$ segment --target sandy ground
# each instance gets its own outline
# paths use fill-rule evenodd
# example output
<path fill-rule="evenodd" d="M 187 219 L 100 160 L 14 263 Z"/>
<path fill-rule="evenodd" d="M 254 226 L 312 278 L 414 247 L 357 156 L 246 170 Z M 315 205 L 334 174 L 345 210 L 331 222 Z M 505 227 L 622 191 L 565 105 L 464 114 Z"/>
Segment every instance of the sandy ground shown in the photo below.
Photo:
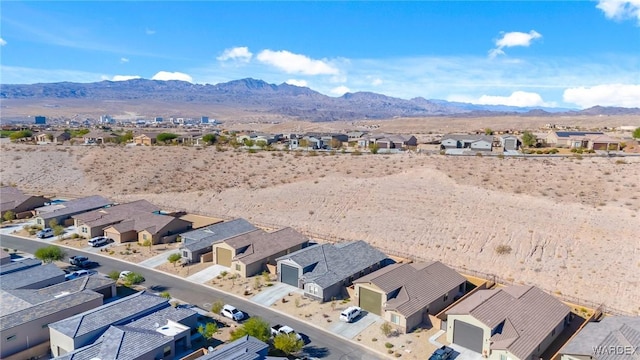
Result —
<path fill-rule="evenodd" d="M 306 233 L 329 239 L 363 239 L 382 249 L 440 261 L 462 268 L 490 273 L 509 281 L 536 284 L 547 291 L 605 304 L 611 308 L 633 313 L 639 313 L 640 228 L 640 158 L 550 158 L 522 159 L 487 157 L 451 157 L 417 154 L 355 156 L 346 154 L 310 156 L 283 152 L 245 153 L 233 151 L 218 152 L 214 148 L 162 147 L 110 147 L 5 145 L 1 148 L 2 164 L 0 179 L 5 184 L 15 184 L 28 191 L 64 197 L 100 194 L 121 202 L 144 198 L 168 210 L 183 210 L 222 218 L 243 217 L 257 224 L 273 227 L 289 226 Z M 495 251 L 500 246 L 511 251 Z"/>

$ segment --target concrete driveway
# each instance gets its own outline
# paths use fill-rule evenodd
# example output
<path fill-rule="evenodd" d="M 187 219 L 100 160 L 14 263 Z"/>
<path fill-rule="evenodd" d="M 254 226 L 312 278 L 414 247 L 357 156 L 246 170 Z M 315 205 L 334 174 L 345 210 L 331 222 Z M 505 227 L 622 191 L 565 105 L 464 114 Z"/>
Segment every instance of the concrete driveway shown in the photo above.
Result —
<path fill-rule="evenodd" d="M 221 272 L 225 271 L 229 271 L 229 268 L 221 265 L 213 265 L 192 275 L 191 275 L 185 279 L 201 284 L 203 284 L 217 277 Z M 165 258 L 169 255 L 164 253 Z"/>
<path fill-rule="evenodd" d="M 168 262 L 168 257 L 172 254 L 176 253 L 179 254 L 181 250 L 177 249 L 169 252 L 163 253 L 150 258 L 139 263 L 138 264 L 139 266 L 143 266 L 149 268 L 154 268 L 163 264 L 163 263 Z"/>
<path fill-rule="evenodd" d="M 352 339 L 367 328 L 372 325 L 379 327 L 384 321 L 380 316 L 374 314 L 363 312 L 363 314 L 357 318 L 352 323 L 348 323 L 341 321 L 337 319 L 332 319 L 336 322 L 330 329 L 331 332 L 349 339 Z"/>
<path fill-rule="evenodd" d="M 274 285 L 263 290 L 259 293 L 251 298 L 249 299 L 256 303 L 261 304 L 265 306 L 270 306 L 277 301 L 281 299 L 285 296 L 290 293 L 294 293 L 303 294 L 303 290 L 285 283 L 278 282 L 273 284 Z"/>

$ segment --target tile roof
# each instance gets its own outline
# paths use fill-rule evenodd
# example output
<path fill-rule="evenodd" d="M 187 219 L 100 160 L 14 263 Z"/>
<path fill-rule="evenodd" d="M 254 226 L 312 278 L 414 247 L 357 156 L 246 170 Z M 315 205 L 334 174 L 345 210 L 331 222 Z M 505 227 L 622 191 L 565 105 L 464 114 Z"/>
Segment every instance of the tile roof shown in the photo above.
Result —
<path fill-rule="evenodd" d="M 251 336 L 246 336 L 222 346 L 207 354 L 198 358 L 198 360 L 264 360 L 268 349 L 267 344 Z"/>
<path fill-rule="evenodd" d="M 184 222 L 185 228 L 190 222 L 171 216 L 162 214 L 150 213 L 143 213 L 141 212 L 129 219 L 111 226 L 120 233 L 131 231 L 141 232 L 145 230 L 154 235 L 158 233 L 168 225 L 173 222 Z"/>
<path fill-rule="evenodd" d="M 19 189 L 15 187 L 8 186 L 0 187 L 0 210 L 2 212 L 14 209 L 19 205 L 30 198 L 30 196 L 25 194 Z"/>
<path fill-rule="evenodd" d="M 107 286 L 115 285 L 115 281 L 105 277 L 97 276 L 91 275 L 93 276 L 86 276 L 63 282 L 40 289 L 23 289 L 7 290 L 5 291 L 31 304 L 36 304 L 50 300 L 50 299 L 72 293 L 79 292 L 83 290 L 99 290 Z M 0 306 L 5 312 L 4 304 L 0 304 Z"/>
<path fill-rule="evenodd" d="M 471 315 L 492 330 L 502 323 L 502 332 L 494 335 L 490 340 L 494 341 L 491 349 L 505 349 L 520 359 L 528 358 L 552 331 L 570 312 L 570 308 L 552 296 L 533 286 L 511 286 L 506 288 L 493 290 L 480 290 L 448 311 L 447 315 Z"/>
<path fill-rule="evenodd" d="M 447 139 L 451 139 L 461 141 L 471 141 L 473 142 L 482 140 L 485 141 L 489 142 L 493 142 L 493 136 L 489 135 L 464 134 L 447 134 L 442 137 L 441 141 L 443 141 Z"/>
<path fill-rule="evenodd" d="M 276 259 L 277 261 L 288 259 L 296 263 L 302 268 L 311 268 L 301 276 L 306 283 L 314 283 L 323 288 L 326 288 L 372 266 L 381 262 L 388 258 L 385 254 L 360 239 L 359 241 L 336 244 L 320 244 L 308 247 Z"/>
<path fill-rule="evenodd" d="M 465 278 L 454 270 L 438 261 L 434 262 L 403 264 L 395 264 L 388 266 L 354 281 L 354 283 L 371 283 L 377 286 L 387 293 L 400 289 L 398 296 L 387 301 L 385 309 L 396 311 L 407 317 L 427 307 L 433 302 L 466 282 Z"/>
<path fill-rule="evenodd" d="M 79 224 L 83 224 L 92 227 L 101 226 L 105 226 L 117 223 L 136 216 L 141 213 L 151 213 L 162 210 L 144 199 L 132 202 L 113 206 L 76 215 L 74 219 L 78 220 Z"/>
<path fill-rule="evenodd" d="M 38 216 L 45 220 L 61 216 L 69 216 L 99 208 L 112 204 L 113 202 L 101 196 L 95 195 L 96 196 L 91 196 L 68 201 L 63 203 L 45 206 L 36 209 Z"/>
<path fill-rule="evenodd" d="M 269 257 L 291 248 L 308 242 L 309 240 L 306 236 L 289 227 L 277 231 L 269 233 L 259 230 L 254 231 L 225 240 L 224 242 L 238 251 L 234 259 L 246 264 L 251 264 Z"/>
<path fill-rule="evenodd" d="M 241 234 L 256 230 L 257 228 L 244 219 L 240 218 L 215 224 L 199 229 L 182 234 L 183 243 L 183 247 L 191 251 L 196 251 L 205 249 L 213 244 Z"/>
<path fill-rule="evenodd" d="M 57 313 L 62 310 L 69 308 L 88 302 L 94 301 L 97 299 L 102 299 L 103 295 L 90 290 L 81 290 L 83 291 L 68 294 L 51 299 L 45 302 L 36 304 L 8 314 L 3 313 L 0 319 L 0 332 L 46 316 Z"/>
<path fill-rule="evenodd" d="M 155 310 L 170 306 L 167 299 L 148 293 L 143 291 L 126 297 L 91 310 L 57 322 L 50 324 L 50 328 L 54 329 L 71 338 L 75 338 L 100 329 L 106 329 L 111 325 L 130 320 L 148 313 Z"/>
<path fill-rule="evenodd" d="M 54 264 L 49 263 L 41 266 L 35 266 L 23 269 L 23 270 L 3 274 L 0 278 L 0 288 L 5 290 L 10 289 L 16 289 L 29 288 L 42 281 L 59 279 L 59 282 L 63 282 L 65 273 Z"/>
<path fill-rule="evenodd" d="M 604 317 L 604 319 L 598 322 L 590 322 L 572 339 L 560 350 L 561 354 L 589 356 L 595 360 L 606 360 L 625 359 L 621 354 L 616 354 L 612 351 L 608 352 L 604 352 L 598 354 L 594 353 L 594 347 L 600 346 L 604 349 L 612 349 L 619 347 L 631 346 L 636 348 L 636 357 L 640 352 L 640 317 L 620 316 Z"/>
<path fill-rule="evenodd" d="M 39 260 L 34 258 L 25 258 L 25 259 L 1 265 L 0 266 L 0 275 L 8 274 L 14 272 L 41 265 L 43 263 Z"/>

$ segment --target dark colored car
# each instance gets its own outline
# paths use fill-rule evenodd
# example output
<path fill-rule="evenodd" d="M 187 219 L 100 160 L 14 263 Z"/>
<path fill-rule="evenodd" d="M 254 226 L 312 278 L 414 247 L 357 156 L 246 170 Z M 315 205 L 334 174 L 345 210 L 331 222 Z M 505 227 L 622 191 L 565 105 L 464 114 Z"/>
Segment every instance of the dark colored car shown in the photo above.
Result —
<path fill-rule="evenodd" d="M 429 360 L 445 360 L 449 359 L 452 355 L 454 351 L 452 348 L 443 345 L 442 347 L 438 349 L 430 356 Z"/>

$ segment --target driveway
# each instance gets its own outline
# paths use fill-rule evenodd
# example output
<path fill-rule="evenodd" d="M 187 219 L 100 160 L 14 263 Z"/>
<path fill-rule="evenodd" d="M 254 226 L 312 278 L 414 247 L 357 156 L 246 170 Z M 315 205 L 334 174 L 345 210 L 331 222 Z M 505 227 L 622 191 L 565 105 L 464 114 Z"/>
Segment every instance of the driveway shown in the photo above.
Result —
<path fill-rule="evenodd" d="M 200 284 L 204 284 L 204 283 L 217 277 L 221 272 L 225 271 L 229 271 L 229 268 L 221 265 L 213 265 L 209 267 L 190 276 L 186 278 L 189 281 L 195 282 Z M 167 254 L 164 254 L 166 261 Z"/>
<path fill-rule="evenodd" d="M 482 360 L 483 358 L 481 354 L 458 345 L 454 344 L 448 344 L 446 345 L 454 350 L 453 357 L 452 355 L 451 359 L 460 360 Z M 435 340 L 445 333 L 445 330 L 441 330 L 429 338 L 429 342 L 439 348 L 444 345 Z"/>
<path fill-rule="evenodd" d="M 177 249 L 169 252 L 163 253 L 150 258 L 139 263 L 138 264 L 139 266 L 143 266 L 149 268 L 154 268 L 166 262 L 168 262 L 168 257 L 174 253 L 179 254 L 181 250 Z M 198 274 L 193 274 L 196 275 Z"/>
<path fill-rule="evenodd" d="M 337 322 L 329 329 L 333 333 L 345 337 L 349 339 L 352 339 L 371 325 L 375 324 L 378 328 L 385 321 L 379 316 L 374 314 L 363 312 L 363 315 L 357 317 L 353 323 L 348 323 L 334 319 Z"/>
<path fill-rule="evenodd" d="M 272 286 L 267 288 L 251 298 L 249 299 L 256 303 L 261 304 L 265 306 L 270 306 L 274 303 L 281 299 L 285 296 L 290 293 L 295 293 L 304 294 L 303 290 L 298 288 L 281 282 L 277 282 Z"/>

